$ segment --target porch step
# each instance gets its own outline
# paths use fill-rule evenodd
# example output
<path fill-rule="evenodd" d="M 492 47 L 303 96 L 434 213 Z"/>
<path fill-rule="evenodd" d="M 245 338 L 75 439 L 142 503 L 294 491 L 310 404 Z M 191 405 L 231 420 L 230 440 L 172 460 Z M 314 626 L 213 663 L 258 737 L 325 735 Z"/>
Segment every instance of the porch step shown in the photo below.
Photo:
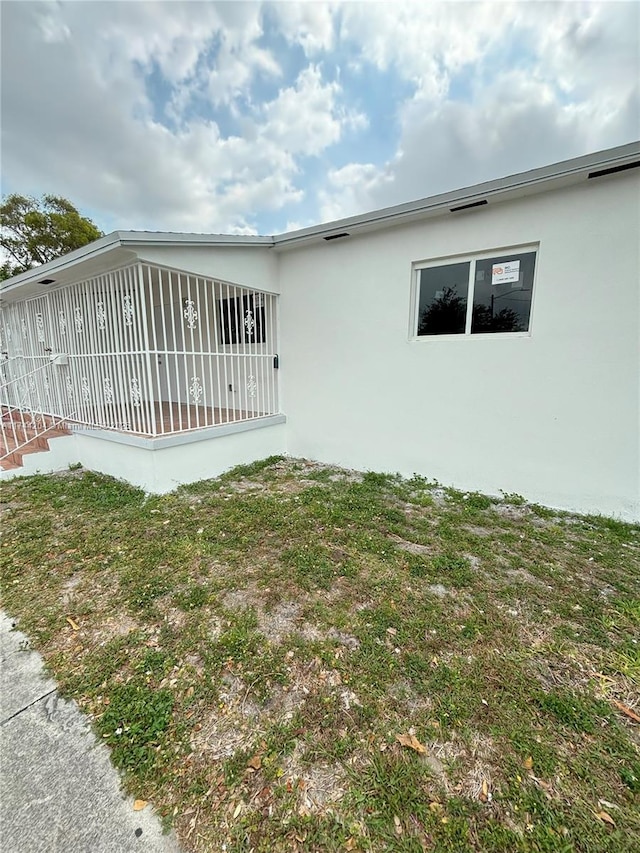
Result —
<path fill-rule="evenodd" d="M 71 435 L 71 431 L 59 423 L 56 427 L 51 427 L 44 433 L 37 431 L 30 427 L 21 426 L 17 442 L 11 435 L 5 435 L 5 440 L 7 444 L 7 453 L 0 461 L 0 470 L 12 470 L 23 466 L 23 456 L 29 454 L 48 451 L 50 448 L 48 439 Z M 26 440 L 25 444 L 16 449 L 11 449 L 17 445 Z"/>

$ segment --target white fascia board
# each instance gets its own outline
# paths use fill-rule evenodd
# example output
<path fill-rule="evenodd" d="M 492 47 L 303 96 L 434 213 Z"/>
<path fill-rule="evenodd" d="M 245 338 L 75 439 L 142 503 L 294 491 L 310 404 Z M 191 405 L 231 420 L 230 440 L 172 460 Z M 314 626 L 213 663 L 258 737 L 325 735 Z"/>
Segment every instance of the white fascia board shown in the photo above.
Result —
<path fill-rule="evenodd" d="M 449 214 L 452 207 L 461 207 L 479 202 L 490 202 L 546 190 L 587 179 L 588 173 L 626 165 L 640 158 L 640 141 L 622 146 L 476 185 L 410 202 L 279 235 L 274 238 L 276 249 L 283 249 L 309 241 L 332 236 L 344 231 L 355 232 L 397 224 L 428 216 Z"/>

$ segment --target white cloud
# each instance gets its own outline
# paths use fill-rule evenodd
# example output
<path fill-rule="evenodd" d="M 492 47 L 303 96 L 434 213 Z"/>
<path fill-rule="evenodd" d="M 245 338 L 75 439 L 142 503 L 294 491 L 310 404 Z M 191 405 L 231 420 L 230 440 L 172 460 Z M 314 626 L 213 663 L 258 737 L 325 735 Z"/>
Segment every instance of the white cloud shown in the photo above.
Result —
<path fill-rule="evenodd" d="M 472 64 L 498 42 L 516 12 L 511 5 L 502 3 L 449 3 L 395 2 L 391 3 L 348 3 L 343 6 L 341 36 L 357 47 L 357 61 L 372 64 L 382 70 L 392 68 L 401 76 L 413 82 L 423 94 L 437 99 L 446 95 L 450 74 Z"/>
<path fill-rule="evenodd" d="M 280 27 L 281 32 L 290 44 L 301 45 L 307 55 L 313 56 L 322 51 L 329 51 L 334 47 L 335 18 L 341 4 L 308 2 L 304 3 L 280 2 L 272 8 Z"/>
<path fill-rule="evenodd" d="M 336 97 L 340 91 L 338 83 L 324 83 L 319 68 L 315 66 L 309 66 L 301 72 L 294 86 L 281 90 L 276 99 L 265 105 L 263 112 L 265 120 L 264 136 L 290 152 L 311 155 L 317 154 L 340 138 L 342 122 L 336 110 Z"/>
<path fill-rule="evenodd" d="M 225 43 L 216 59 L 215 67 L 210 70 L 207 83 L 207 93 L 215 105 L 228 104 L 244 94 L 248 89 L 255 75 L 261 73 L 274 77 L 280 77 L 281 70 L 277 62 L 269 52 L 258 48 L 251 44 L 243 46 L 239 49 L 235 49 Z"/>
<path fill-rule="evenodd" d="M 300 176 L 296 156 L 318 154 L 340 138 L 342 126 L 359 121 L 357 115 L 339 106 L 340 85 L 323 81 L 319 67 L 309 66 L 271 101 L 242 115 L 243 134 L 223 136 L 217 123 L 188 113 L 199 84 L 215 85 L 228 101 L 238 94 L 247 95 L 250 79 L 256 68 L 274 76 L 280 70 L 268 51 L 251 41 L 262 34 L 257 6 L 227 10 L 227 4 L 203 12 L 197 4 L 195 21 L 181 7 L 167 15 L 163 5 L 139 4 L 76 4 L 56 6 L 58 33 L 66 26 L 73 36 L 64 43 L 43 40 L 53 29 L 33 26 L 40 7 L 12 5 L 2 59 L 21 86 L 9 86 L 3 104 L 4 120 L 3 159 L 13 187 L 30 191 L 54 191 L 66 195 L 81 207 L 107 210 L 120 227 L 156 228 L 242 232 L 255 230 L 254 215 L 300 201 L 305 191 L 294 182 Z M 169 128 L 153 118 L 153 106 L 145 88 L 143 74 L 134 68 L 149 68 L 156 62 L 168 81 L 179 82 L 171 101 L 178 129 Z M 222 44 L 212 74 L 202 76 L 197 55 L 216 40 Z M 186 44 L 190 33 L 198 30 L 197 49 Z M 226 15 L 225 29 L 220 29 L 219 10 Z M 131 7 L 131 18 L 121 7 Z M 94 17 L 86 14 L 94 6 Z"/>
<path fill-rule="evenodd" d="M 433 6 L 409 6 L 415 17 L 412 29 L 407 7 L 349 7 L 345 25 L 354 40 L 361 39 L 362 58 L 368 46 L 370 59 L 381 68 L 392 64 L 417 83 L 416 93 L 399 108 L 400 136 L 396 153 L 385 165 L 354 165 L 334 176 L 322 197 L 322 212 L 337 217 L 442 192 L 630 141 L 640 135 L 640 86 L 639 7 L 635 4 L 552 4 L 532 3 L 506 5 L 453 4 L 432 13 Z M 448 93 L 452 75 L 462 70 L 468 74 L 469 99 L 456 99 Z M 512 67 L 500 66 L 500 46 L 512 50 L 516 44 L 523 53 Z"/>
<path fill-rule="evenodd" d="M 366 209 L 370 206 L 371 198 L 381 191 L 387 183 L 393 180 L 390 174 L 371 163 L 365 164 L 352 163 L 339 169 L 331 170 L 328 175 L 328 186 L 319 192 L 320 208 L 320 218 L 324 221 L 331 221 Z"/>
<path fill-rule="evenodd" d="M 282 3 L 265 9 L 255 2 L 2 3 L 3 170 L 8 191 L 56 192 L 124 227 L 250 232 L 286 205 L 300 205 L 282 217 L 297 222 L 337 217 L 422 196 L 624 142 L 640 135 L 638 33 L 640 8 L 637 4 L 543 3 Z M 398 135 L 387 134 L 385 162 L 374 144 L 359 155 L 358 143 L 381 128 L 372 105 L 369 116 L 354 104 L 372 103 L 362 94 L 372 67 L 404 82 L 411 95 L 393 105 L 387 99 L 387 119 Z M 314 196 L 304 168 L 316 157 Z M 274 26 L 281 38 L 269 40 Z"/>

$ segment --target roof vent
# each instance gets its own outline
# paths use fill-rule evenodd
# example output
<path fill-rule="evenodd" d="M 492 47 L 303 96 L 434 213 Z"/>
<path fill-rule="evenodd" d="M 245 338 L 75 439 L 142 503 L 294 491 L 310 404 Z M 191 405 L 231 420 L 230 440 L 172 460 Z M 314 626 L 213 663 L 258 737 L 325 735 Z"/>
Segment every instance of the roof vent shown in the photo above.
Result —
<path fill-rule="evenodd" d="M 588 173 L 588 179 L 593 179 L 617 173 L 631 169 L 640 167 L 640 160 L 625 164 Z"/>
<path fill-rule="evenodd" d="M 339 239 L 344 238 L 350 236 L 348 232 L 340 232 L 342 233 L 332 234 L 334 235 L 325 236 L 324 239 L 326 241 L 330 241 Z"/>
<path fill-rule="evenodd" d="M 450 212 L 456 212 L 486 205 L 489 203 L 485 198 L 484 200 L 482 200 L 470 203 L 455 207 L 450 209 Z"/>
<path fill-rule="evenodd" d="M 39 281 L 40 284 L 47 285 L 55 283 L 55 280 L 53 279 L 48 278 Z"/>

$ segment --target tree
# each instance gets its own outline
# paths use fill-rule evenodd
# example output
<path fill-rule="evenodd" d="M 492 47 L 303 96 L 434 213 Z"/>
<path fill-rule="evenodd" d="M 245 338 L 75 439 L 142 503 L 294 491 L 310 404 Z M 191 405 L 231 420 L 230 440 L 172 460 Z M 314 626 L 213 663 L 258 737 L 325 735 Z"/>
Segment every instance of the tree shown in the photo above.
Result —
<path fill-rule="evenodd" d="M 524 329 L 520 316 L 510 308 L 505 308 L 495 313 L 493 305 L 476 304 L 473 310 L 472 330 L 475 332 L 506 332 L 523 331 Z"/>
<path fill-rule="evenodd" d="M 5 198 L 0 207 L 0 245 L 6 258 L 0 269 L 0 281 L 30 269 L 83 246 L 102 236 L 101 232 L 90 219 L 83 217 L 68 199 L 52 195 L 43 195 L 41 199 L 12 194 Z"/>
<path fill-rule="evenodd" d="M 448 287 L 420 314 L 418 335 L 437 334 L 456 334 L 464 331 L 466 314 L 466 300 L 457 295 L 455 288 Z"/>

